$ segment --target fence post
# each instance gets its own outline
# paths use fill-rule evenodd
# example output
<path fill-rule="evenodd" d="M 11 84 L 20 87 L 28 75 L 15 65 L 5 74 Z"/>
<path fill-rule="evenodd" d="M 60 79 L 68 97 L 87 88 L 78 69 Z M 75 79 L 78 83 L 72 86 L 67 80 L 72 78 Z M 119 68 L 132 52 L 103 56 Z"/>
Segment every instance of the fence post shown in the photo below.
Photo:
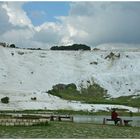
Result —
<path fill-rule="evenodd" d="M 57 116 L 57 120 L 60 121 L 61 121 L 61 117 L 59 116 Z"/>
<path fill-rule="evenodd" d="M 54 116 L 51 115 L 50 117 L 50 121 L 54 121 Z"/>
<path fill-rule="evenodd" d="M 73 123 L 73 116 L 70 116 L 70 119 Z"/>
<path fill-rule="evenodd" d="M 106 123 L 106 119 L 104 117 L 103 122 L 104 126 Z"/>

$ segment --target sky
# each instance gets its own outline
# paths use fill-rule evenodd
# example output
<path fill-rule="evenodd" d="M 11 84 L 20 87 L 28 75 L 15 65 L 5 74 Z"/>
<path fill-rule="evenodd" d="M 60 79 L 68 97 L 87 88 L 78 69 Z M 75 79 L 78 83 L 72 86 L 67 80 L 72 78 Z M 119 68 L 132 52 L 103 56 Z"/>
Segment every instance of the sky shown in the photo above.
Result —
<path fill-rule="evenodd" d="M 29 47 L 42 48 L 49 48 L 55 45 L 68 45 L 76 43 L 85 44 L 94 47 L 103 44 L 115 43 L 130 44 L 140 44 L 140 2 L 102 2 L 88 1 L 90 2 L 78 1 L 68 2 L 64 1 L 50 2 L 51 1 L 37 2 L 29 1 L 23 2 L 8 2 L 0 1 L 0 42 L 14 43 L 16 46 L 25 48 Z"/>
<path fill-rule="evenodd" d="M 41 2 L 37 1 L 39 2 L 28 2 L 23 5 L 23 9 L 26 11 L 27 15 L 31 20 L 33 25 L 38 26 L 42 24 L 47 21 L 48 22 L 60 22 L 57 18 L 57 17 L 62 16 L 68 16 L 68 14 L 70 7 L 70 2 L 53 2 L 55 1 L 49 2 Z"/>

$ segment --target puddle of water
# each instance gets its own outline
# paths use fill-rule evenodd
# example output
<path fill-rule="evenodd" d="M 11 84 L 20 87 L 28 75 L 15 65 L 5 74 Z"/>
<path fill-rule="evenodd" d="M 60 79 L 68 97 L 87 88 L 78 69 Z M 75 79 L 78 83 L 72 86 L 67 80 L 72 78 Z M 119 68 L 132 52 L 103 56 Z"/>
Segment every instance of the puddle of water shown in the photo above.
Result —
<path fill-rule="evenodd" d="M 104 115 L 100 116 L 102 115 L 98 116 L 86 115 L 74 115 L 74 122 L 81 123 L 91 123 L 102 124 L 103 122 L 103 118 L 110 118 L 110 116 L 102 116 Z M 124 119 L 129 120 L 134 120 L 131 122 L 128 123 L 132 126 L 135 126 L 140 127 L 140 117 L 139 116 L 127 117 L 129 116 L 125 116 L 121 117 L 123 121 L 124 120 L 126 120 Z M 110 121 L 106 123 L 110 124 L 114 124 L 115 123 L 111 121 L 110 123 Z"/>

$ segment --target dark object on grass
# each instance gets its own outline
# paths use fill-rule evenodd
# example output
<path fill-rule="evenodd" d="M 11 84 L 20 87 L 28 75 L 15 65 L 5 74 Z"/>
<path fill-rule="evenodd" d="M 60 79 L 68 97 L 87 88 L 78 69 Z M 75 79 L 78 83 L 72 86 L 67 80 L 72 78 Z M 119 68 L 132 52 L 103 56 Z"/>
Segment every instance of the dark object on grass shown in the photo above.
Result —
<path fill-rule="evenodd" d="M 130 126 L 129 122 L 132 122 L 132 120 L 124 120 L 124 125 L 126 126 Z"/>

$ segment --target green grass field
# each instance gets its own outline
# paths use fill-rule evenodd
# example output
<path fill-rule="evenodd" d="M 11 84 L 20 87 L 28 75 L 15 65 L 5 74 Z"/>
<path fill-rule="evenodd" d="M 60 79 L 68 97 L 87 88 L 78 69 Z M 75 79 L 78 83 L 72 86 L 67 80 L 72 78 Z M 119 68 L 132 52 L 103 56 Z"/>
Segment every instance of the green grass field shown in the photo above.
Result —
<path fill-rule="evenodd" d="M 82 123 L 63 122 L 49 122 L 49 124 L 45 126 L 36 126 L 24 127 L 18 126 L 20 127 L 14 127 L 0 126 L 0 138 L 23 138 L 21 139 L 28 138 L 86 138 L 84 139 L 91 138 L 91 139 L 98 138 L 140 138 L 140 128 L 134 127 L 119 126 L 109 125 L 101 125 Z"/>

